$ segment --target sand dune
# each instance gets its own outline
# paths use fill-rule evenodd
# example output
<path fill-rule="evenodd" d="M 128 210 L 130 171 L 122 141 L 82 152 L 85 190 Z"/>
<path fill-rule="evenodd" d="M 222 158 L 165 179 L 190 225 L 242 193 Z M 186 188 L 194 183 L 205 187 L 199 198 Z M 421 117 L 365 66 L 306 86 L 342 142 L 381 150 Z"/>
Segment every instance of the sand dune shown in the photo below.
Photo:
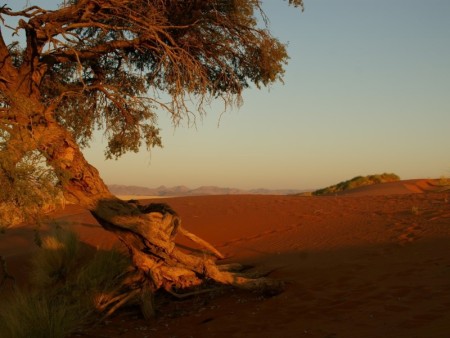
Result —
<path fill-rule="evenodd" d="M 403 194 L 420 193 L 434 191 L 438 191 L 443 188 L 438 184 L 437 180 L 423 179 L 416 179 L 412 180 L 406 180 L 366 186 L 357 188 L 340 193 L 342 195 L 367 196 L 386 195 Z"/>
<path fill-rule="evenodd" d="M 450 234 L 450 194 L 446 192 L 434 192 L 437 188 L 430 180 L 410 180 L 368 187 L 340 196 L 314 197 L 241 195 L 185 197 L 162 199 L 180 213 L 185 228 L 210 242 L 226 255 L 226 262 L 238 262 L 249 264 L 262 271 L 272 271 L 270 277 L 286 281 L 286 292 L 271 298 L 264 298 L 260 295 L 227 289 L 213 294 L 182 301 L 162 299 L 158 302 L 159 316 L 152 322 L 145 322 L 135 309 L 124 310 L 110 321 L 86 333 L 83 337 L 304 337 L 331 338 L 354 337 L 450 337 L 450 257 L 448 253 Z M 27 225 L 9 231 L 0 237 L 0 254 L 6 258 L 10 271 L 25 282 L 27 257 L 35 250 L 32 228 Z M 88 212 L 71 204 L 64 211 L 53 215 L 61 224 L 78 232 L 83 242 L 95 247 L 109 247 L 117 242 L 114 236 L 101 229 Z M 180 240 L 179 245 L 194 247 L 187 240 Z"/>

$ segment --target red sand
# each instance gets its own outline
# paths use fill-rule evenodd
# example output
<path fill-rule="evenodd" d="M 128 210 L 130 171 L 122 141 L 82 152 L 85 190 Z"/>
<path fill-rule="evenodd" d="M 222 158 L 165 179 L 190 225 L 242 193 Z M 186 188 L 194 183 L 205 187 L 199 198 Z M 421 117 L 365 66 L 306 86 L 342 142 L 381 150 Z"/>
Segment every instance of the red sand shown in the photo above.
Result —
<path fill-rule="evenodd" d="M 215 293 L 181 301 L 163 298 L 158 301 L 158 318 L 146 323 L 135 309 L 124 310 L 109 321 L 81 336 L 86 337 L 313 337 L 321 338 L 365 337 L 450 337 L 450 257 L 448 253 L 450 234 L 450 194 L 446 192 L 431 192 L 437 189 L 428 180 L 411 180 L 362 188 L 342 196 L 318 197 L 238 195 L 171 198 L 160 200 L 171 205 L 182 217 L 184 227 L 213 244 L 228 257 L 224 262 L 238 262 L 252 265 L 263 271 L 273 270 L 269 277 L 286 281 L 286 291 L 271 298 L 264 298 L 257 294 L 227 289 Z M 0 254 L 6 257 L 9 270 L 22 280 L 26 279 L 26 261 L 35 248 L 32 229 L 28 226 L 8 230 L 0 239 Z M 89 213 L 75 206 L 70 206 L 54 217 L 79 233 L 83 242 L 95 247 L 108 247 L 117 242 L 114 236 L 101 229 Z M 181 244 L 192 246 L 189 242 L 182 240 Z"/>

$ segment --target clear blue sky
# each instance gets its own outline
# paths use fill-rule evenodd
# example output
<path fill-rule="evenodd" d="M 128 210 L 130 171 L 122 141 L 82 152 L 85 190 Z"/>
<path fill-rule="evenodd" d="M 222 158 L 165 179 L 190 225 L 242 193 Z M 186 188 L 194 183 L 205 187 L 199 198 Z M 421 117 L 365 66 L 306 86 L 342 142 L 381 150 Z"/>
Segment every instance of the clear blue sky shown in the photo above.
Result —
<path fill-rule="evenodd" d="M 403 179 L 450 176 L 450 0 L 305 0 L 305 13 L 289 7 L 280 0 L 266 0 L 264 7 L 270 19 L 273 34 L 282 41 L 289 42 L 290 63 L 286 69 L 285 85 L 278 84 L 267 90 L 248 89 L 244 94 L 244 106 L 227 112 L 219 119 L 222 109 L 219 104 L 212 106 L 206 118 L 198 122 L 197 128 L 172 127 L 167 116 L 159 117 L 165 148 L 123 156 L 119 161 L 104 160 L 101 135 L 85 154 L 88 160 L 98 168 L 106 183 L 147 186 L 152 187 L 162 185 L 186 185 L 193 188 L 204 184 L 242 188 L 318 188 L 360 175 L 388 172 L 398 173 Z"/>

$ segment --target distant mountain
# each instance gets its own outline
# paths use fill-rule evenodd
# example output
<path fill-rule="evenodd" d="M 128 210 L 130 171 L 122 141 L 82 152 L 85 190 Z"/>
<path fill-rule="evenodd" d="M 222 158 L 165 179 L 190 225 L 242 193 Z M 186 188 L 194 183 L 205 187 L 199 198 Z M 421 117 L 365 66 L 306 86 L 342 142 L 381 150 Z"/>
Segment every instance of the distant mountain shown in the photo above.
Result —
<path fill-rule="evenodd" d="M 203 186 L 193 189 L 191 189 L 185 186 L 178 186 L 172 187 L 160 186 L 156 188 L 151 188 L 139 186 L 118 185 L 114 184 L 108 186 L 111 192 L 116 195 L 154 196 L 189 196 L 212 195 L 221 195 L 244 194 L 276 195 L 284 195 L 301 193 L 308 190 L 284 189 L 278 189 L 274 190 L 268 189 L 257 189 L 247 190 L 232 188 L 212 186 Z"/>
<path fill-rule="evenodd" d="M 253 194 L 266 195 L 286 195 L 297 194 L 306 192 L 310 192 L 312 190 L 306 189 L 301 189 L 303 190 L 297 189 L 270 189 L 261 188 L 257 189 L 253 189 L 248 191 L 247 193 Z"/>

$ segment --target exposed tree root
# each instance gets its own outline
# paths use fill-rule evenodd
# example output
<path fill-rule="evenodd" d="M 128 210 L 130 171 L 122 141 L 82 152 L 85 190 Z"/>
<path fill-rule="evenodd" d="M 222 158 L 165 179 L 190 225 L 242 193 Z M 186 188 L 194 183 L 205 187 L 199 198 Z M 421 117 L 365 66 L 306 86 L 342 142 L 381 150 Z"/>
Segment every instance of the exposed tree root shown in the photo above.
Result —
<path fill-rule="evenodd" d="M 224 259 L 226 257 L 222 254 L 215 248 L 210 244 L 204 240 L 189 232 L 185 229 L 180 226 L 179 229 L 180 234 L 181 234 L 196 243 L 208 250 L 212 253 L 218 258 L 220 259 Z"/>
<path fill-rule="evenodd" d="M 132 290 L 134 291 L 127 293 L 129 294 L 123 294 L 119 296 L 114 299 L 115 303 L 105 314 L 102 318 L 102 321 L 109 317 L 118 309 L 136 296 L 139 292 L 139 290 Z"/>
<path fill-rule="evenodd" d="M 267 295 L 279 294 L 283 288 L 283 283 L 275 280 L 247 275 L 243 271 L 244 267 L 239 264 L 217 265 L 214 258 L 224 258 L 222 254 L 209 243 L 181 227 L 181 219 L 167 204 L 152 204 L 145 206 L 137 206 L 120 202 L 116 200 L 108 200 L 100 202 L 93 214 L 101 224 L 105 228 L 116 233 L 129 250 L 135 270 L 125 281 L 122 288 L 124 295 L 111 297 L 109 302 L 98 308 L 105 314 L 103 318 L 107 318 L 123 305 L 133 302 L 139 304 L 145 318 L 150 318 L 154 316 L 155 312 L 153 297 L 157 290 L 162 289 L 180 299 L 210 291 L 201 289 L 184 293 L 179 293 L 173 290 L 186 290 L 203 285 L 206 280 L 243 289 L 257 291 Z M 180 233 L 209 251 L 213 255 L 200 255 L 188 254 L 175 247 L 174 238 Z"/>
<path fill-rule="evenodd" d="M 191 297 L 200 295 L 201 294 L 209 293 L 215 291 L 215 289 L 208 288 L 210 289 L 202 289 L 194 291 L 183 293 L 177 293 L 171 290 L 167 290 L 170 294 L 178 299 L 183 299 Z"/>

